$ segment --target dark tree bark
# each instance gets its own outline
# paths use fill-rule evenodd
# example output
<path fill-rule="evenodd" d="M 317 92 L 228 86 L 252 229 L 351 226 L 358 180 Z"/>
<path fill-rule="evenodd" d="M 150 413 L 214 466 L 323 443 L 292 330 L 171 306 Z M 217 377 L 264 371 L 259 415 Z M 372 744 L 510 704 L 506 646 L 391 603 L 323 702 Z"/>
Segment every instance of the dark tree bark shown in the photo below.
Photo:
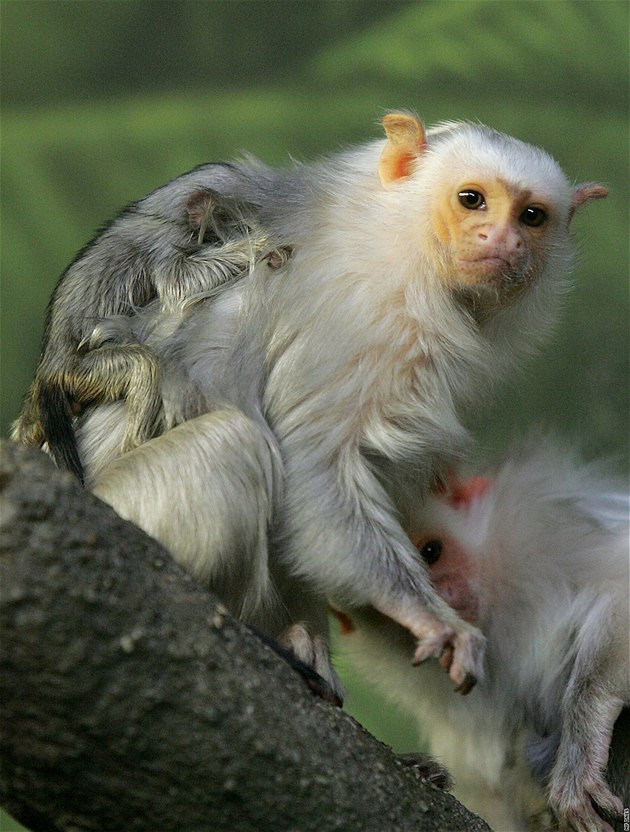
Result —
<path fill-rule="evenodd" d="M 155 541 L 90 495 L 40 453 L 3 442 L 0 467 L 0 580 L 1 802 L 10 813 L 34 830 L 261 832 L 450 830 L 488 830 L 487 826 L 444 793 L 424 781 L 342 711 L 313 696 L 299 675 L 241 624 L 228 615 L 217 599 L 194 582 Z"/>

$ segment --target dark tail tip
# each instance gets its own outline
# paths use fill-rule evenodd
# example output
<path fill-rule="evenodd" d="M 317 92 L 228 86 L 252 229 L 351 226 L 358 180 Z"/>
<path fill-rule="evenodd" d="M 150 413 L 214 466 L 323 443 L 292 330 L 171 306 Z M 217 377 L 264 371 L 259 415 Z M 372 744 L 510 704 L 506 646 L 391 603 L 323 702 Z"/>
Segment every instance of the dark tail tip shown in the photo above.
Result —
<path fill-rule="evenodd" d="M 40 389 L 39 396 L 39 410 L 44 433 L 52 456 L 57 465 L 68 470 L 83 484 L 84 480 L 83 466 L 78 452 L 70 408 L 66 395 L 60 387 L 52 385 L 43 384 Z"/>

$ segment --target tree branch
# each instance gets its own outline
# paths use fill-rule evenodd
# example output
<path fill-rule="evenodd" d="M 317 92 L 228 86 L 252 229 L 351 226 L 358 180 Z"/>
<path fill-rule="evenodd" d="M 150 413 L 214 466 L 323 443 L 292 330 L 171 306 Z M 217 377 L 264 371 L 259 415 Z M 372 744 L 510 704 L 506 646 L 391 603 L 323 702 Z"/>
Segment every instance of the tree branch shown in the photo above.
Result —
<path fill-rule="evenodd" d="M 5 442 L 0 449 L 0 566 L 1 588 L 0 694 L 2 698 L 0 795 L 6 810 L 34 830 L 56 830 L 266 832 L 325 830 L 369 831 L 488 830 L 487 826 L 446 794 L 424 782 L 345 713 L 312 696 L 301 678 L 279 657 L 223 609 L 219 601 L 192 580 L 157 543 L 78 486 L 70 476 L 55 469 L 45 455 Z"/>

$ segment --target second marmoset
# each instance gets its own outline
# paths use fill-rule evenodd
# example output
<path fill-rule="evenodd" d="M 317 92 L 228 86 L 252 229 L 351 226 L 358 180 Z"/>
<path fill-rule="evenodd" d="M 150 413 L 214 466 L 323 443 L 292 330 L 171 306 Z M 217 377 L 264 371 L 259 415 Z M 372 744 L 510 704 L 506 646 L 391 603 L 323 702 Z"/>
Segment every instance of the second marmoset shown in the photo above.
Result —
<path fill-rule="evenodd" d="M 417 731 L 454 776 L 456 796 L 497 829 L 513 832 L 542 832 L 570 827 L 577 832 L 613 832 L 610 824 L 630 799 L 630 495 L 625 484 L 596 464 L 580 463 L 575 450 L 537 434 L 480 476 L 457 474 L 443 492 L 418 503 L 410 528 L 437 592 L 466 620 L 479 626 L 487 639 L 484 676 L 468 698 L 452 697 L 438 668 L 428 666 L 411 673 L 406 658 L 410 648 L 408 635 L 381 617 L 351 613 L 341 647 L 360 669 L 417 720 Z"/>

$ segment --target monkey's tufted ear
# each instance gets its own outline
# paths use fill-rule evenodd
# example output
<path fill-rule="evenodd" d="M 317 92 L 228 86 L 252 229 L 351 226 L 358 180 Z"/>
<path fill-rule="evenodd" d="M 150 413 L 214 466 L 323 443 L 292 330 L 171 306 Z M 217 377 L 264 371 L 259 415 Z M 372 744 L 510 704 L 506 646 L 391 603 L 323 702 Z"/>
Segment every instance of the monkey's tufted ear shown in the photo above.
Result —
<path fill-rule="evenodd" d="M 569 215 L 569 223 L 577 209 L 586 202 L 592 199 L 598 199 L 605 198 L 608 194 L 608 189 L 604 185 L 597 183 L 584 183 L 576 186 L 573 192 L 572 200 Z"/>
<path fill-rule="evenodd" d="M 378 170 L 381 182 L 385 186 L 404 178 L 410 174 L 412 165 L 415 160 L 423 151 L 426 145 L 425 131 L 424 127 L 418 118 L 406 113 L 390 113 L 383 117 L 382 124 L 387 136 L 387 141 L 380 158 Z"/>

